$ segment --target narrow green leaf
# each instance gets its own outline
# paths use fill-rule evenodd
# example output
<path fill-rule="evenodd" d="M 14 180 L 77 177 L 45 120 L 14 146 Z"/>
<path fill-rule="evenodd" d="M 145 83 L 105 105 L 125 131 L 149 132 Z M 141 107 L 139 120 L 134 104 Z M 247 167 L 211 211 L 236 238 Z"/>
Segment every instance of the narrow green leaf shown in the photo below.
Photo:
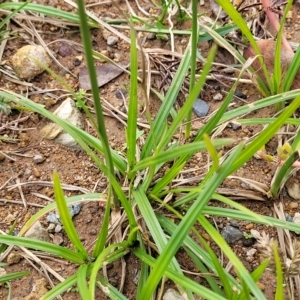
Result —
<path fill-rule="evenodd" d="M 283 91 L 288 91 L 290 90 L 295 78 L 295 77 L 299 70 L 300 66 L 300 46 L 298 46 L 298 48 L 294 56 L 292 61 L 289 66 L 287 71 L 283 79 Z"/>
<path fill-rule="evenodd" d="M 106 296 L 113 300 L 127 300 L 127 298 L 113 286 L 101 275 L 99 275 L 98 279 L 100 283 L 98 285 L 102 290 L 105 294 Z"/>
<path fill-rule="evenodd" d="M 102 143 L 104 155 L 108 172 L 107 176 L 108 178 L 109 185 L 112 185 L 112 182 L 115 178 L 115 174 L 114 165 L 107 135 L 100 95 L 97 81 L 97 77 L 94 59 L 93 54 L 93 49 L 90 31 L 85 10 L 85 2 L 82 0 L 77 0 L 78 9 L 78 13 L 80 20 L 80 25 L 81 35 L 84 47 L 86 60 L 91 86 L 91 90 L 93 95 L 94 105 L 95 110 L 96 114 L 97 126 L 98 126 L 97 130 L 98 136 Z M 115 191 L 115 187 L 113 186 L 113 205 L 117 210 L 120 206 L 120 202 Z"/>
<path fill-rule="evenodd" d="M 189 94 L 191 93 L 194 87 L 195 83 L 195 78 L 197 66 L 196 63 L 198 47 L 197 46 L 199 33 L 198 14 L 198 0 L 192 0 L 192 24 L 191 45 L 191 58 L 190 77 L 189 90 Z M 186 130 L 185 134 L 186 138 L 190 137 L 191 124 L 192 114 L 193 111 L 191 107 L 190 110 L 187 115 L 186 122 L 187 122 L 186 126 Z"/>
<path fill-rule="evenodd" d="M 216 171 L 218 171 L 219 167 L 219 157 L 214 145 L 213 144 L 213 143 L 207 134 L 204 134 L 203 137 L 206 147 L 206 148 L 212 159 L 213 163 L 213 169 Z"/>
<path fill-rule="evenodd" d="M 32 239 L 22 237 L 14 236 L 0 235 L 0 243 L 4 243 L 8 245 L 20 246 L 26 248 L 33 249 L 46 252 L 63 258 L 76 264 L 81 264 L 84 262 L 83 261 L 79 254 L 67 248 L 50 243 Z"/>
<path fill-rule="evenodd" d="M 208 207 L 208 206 L 203 209 L 203 214 L 208 215 L 225 217 L 240 220 L 259 223 L 260 224 L 270 225 L 276 227 L 296 232 L 298 234 L 300 234 L 300 225 L 290 222 L 285 221 L 270 217 L 265 216 L 261 216 L 261 218 L 260 219 L 254 218 L 250 215 L 248 213 L 244 213 L 244 212 L 231 209 L 214 207 Z"/>
<path fill-rule="evenodd" d="M 299 152 L 297 152 L 299 151 L 293 152 L 283 164 L 276 172 L 272 180 L 271 185 L 271 192 L 273 197 L 277 197 L 280 191 L 283 187 L 291 172 L 293 168 L 293 163 L 297 161 L 299 158 Z"/>
<path fill-rule="evenodd" d="M 30 274 L 30 272 L 26 271 L 22 271 L 24 272 L 17 272 L 4 275 L 0 276 L 0 283 L 3 283 L 8 281 L 17 279 L 25 276 Z"/>
<path fill-rule="evenodd" d="M 81 298 L 82 299 L 88 300 L 92 300 L 94 298 L 91 298 L 89 292 L 87 284 L 87 275 L 88 265 L 84 264 L 80 266 L 77 272 L 77 284 Z"/>
<path fill-rule="evenodd" d="M 98 257 L 103 250 L 104 249 L 108 234 L 109 225 L 110 217 L 110 205 L 109 196 L 108 198 L 105 209 L 104 217 L 102 222 L 100 231 L 96 242 L 96 246 L 95 247 L 92 255 L 94 258 Z"/>
<path fill-rule="evenodd" d="M 54 190 L 55 198 L 60 216 L 61 221 L 64 227 L 66 233 L 71 242 L 74 246 L 79 255 L 82 259 L 86 261 L 88 259 L 88 255 L 79 238 L 72 220 L 68 207 L 64 198 L 64 196 L 63 192 L 61 188 L 60 181 L 57 172 L 54 172 L 53 178 L 54 186 Z"/>
<path fill-rule="evenodd" d="M 138 96 L 137 92 L 138 86 L 138 54 L 136 44 L 136 36 L 135 31 L 132 24 L 130 24 L 130 37 L 131 41 L 130 54 L 130 86 L 128 112 L 128 116 L 126 132 L 127 144 L 127 150 L 128 170 L 132 170 L 131 169 L 135 163 L 136 143 L 137 130 L 138 130 L 137 126 L 138 112 Z"/>
<path fill-rule="evenodd" d="M 199 151 L 206 150 L 207 145 L 203 142 L 196 142 L 194 143 L 186 144 L 178 147 L 174 149 L 167 150 L 154 156 L 150 157 L 144 159 L 139 162 L 137 162 L 132 171 L 132 173 L 146 168 L 151 166 L 155 166 L 164 163 L 181 156 L 186 155 L 192 155 Z M 212 147 L 219 147 L 231 144 L 235 141 L 232 139 L 219 139 L 211 141 Z"/>

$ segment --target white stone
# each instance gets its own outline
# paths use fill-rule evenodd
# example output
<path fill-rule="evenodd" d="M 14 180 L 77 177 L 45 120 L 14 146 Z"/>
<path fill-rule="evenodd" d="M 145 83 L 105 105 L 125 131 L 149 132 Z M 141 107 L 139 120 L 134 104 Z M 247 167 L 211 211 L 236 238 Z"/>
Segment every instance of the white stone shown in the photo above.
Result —
<path fill-rule="evenodd" d="M 107 40 L 107 44 L 108 46 L 112 46 L 118 43 L 118 38 L 114 36 L 109 36 Z"/>
<path fill-rule="evenodd" d="M 216 93 L 218 94 L 214 95 L 213 100 L 218 101 L 224 100 L 223 99 L 223 95 L 220 93 Z"/>
<path fill-rule="evenodd" d="M 78 147 L 77 143 L 73 137 L 62 129 L 58 124 L 54 123 L 50 123 L 41 129 L 41 134 L 45 139 L 53 140 L 57 143 L 65 146 L 72 147 Z M 54 114 L 64 120 L 65 120 L 79 128 L 83 128 L 84 126 L 83 119 L 80 112 L 76 107 L 75 102 L 71 98 L 67 98 L 54 112 Z"/>
<path fill-rule="evenodd" d="M 185 300 L 185 298 L 179 294 L 176 290 L 172 289 L 168 289 L 164 295 L 163 298 L 163 300 Z"/>

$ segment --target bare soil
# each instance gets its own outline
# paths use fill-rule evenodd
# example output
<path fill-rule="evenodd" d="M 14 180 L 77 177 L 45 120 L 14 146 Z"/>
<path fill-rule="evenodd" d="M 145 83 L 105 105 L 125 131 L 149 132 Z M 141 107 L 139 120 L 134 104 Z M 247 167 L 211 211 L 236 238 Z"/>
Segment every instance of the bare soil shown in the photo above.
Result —
<path fill-rule="evenodd" d="M 40 129 L 49 122 L 43 117 L 30 112 L 14 110 L 8 117 L 3 114 L 0 125 L 0 136 L 11 139 L 0 141 L 0 150 L 8 156 L 0 155 L 0 230 L 7 232 L 15 220 L 17 222 L 15 230 L 16 235 L 28 219 L 53 199 L 53 189 L 42 182 L 52 180 L 53 170 L 57 171 L 62 183 L 79 187 L 73 191 L 65 190 L 66 196 L 82 194 L 82 189 L 106 194 L 107 181 L 89 157 L 81 149 L 71 149 L 41 138 Z M 32 22 L 39 31 L 40 35 L 58 61 L 74 75 L 68 73 L 53 62 L 50 68 L 64 78 L 73 89 L 79 90 L 78 76 L 80 68 L 85 65 L 84 54 L 80 47 L 69 47 L 68 54 L 63 56 L 64 46 L 69 44 L 60 40 L 80 43 L 79 28 L 68 26 L 63 28 L 46 23 Z M 29 98 L 36 102 L 44 104 L 51 112 L 66 98 L 66 91 L 49 73 L 45 72 L 32 79 L 30 88 L 23 82 L 14 82 L 7 76 L 2 74 L 0 81 L 0 88 L 23 94 L 29 93 Z M 39 279 L 45 276 L 39 264 L 33 262 L 21 249 L 15 249 L 23 258 L 17 263 L 8 265 L 5 269 L 8 273 L 26 270 L 30 271 L 30 275 L 11 282 L 13 299 L 23 299 L 30 294 Z M 92 246 L 100 227 L 104 211 L 103 204 L 95 202 L 84 203 L 79 214 L 73 218 L 80 237 L 86 247 Z M 129 63 L 129 45 L 121 40 L 113 47 L 108 47 L 101 29 L 93 29 L 91 33 L 94 50 L 108 54 L 112 59 L 125 65 Z M 269 186 L 276 169 L 275 165 L 253 158 L 234 175 L 260 182 Z M 124 109 L 123 99 L 119 97 L 119 91 L 129 87 L 129 75 L 124 73 L 100 89 L 101 96 L 116 108 Z M 126 273 L 123 294 L 130 299 L 135 298 L 137 272 L 140 266 L 139 261 L 131 253 L 125 257 L 126 265 Z M 125 150 L 125 126 L 115 118 L 106 116 L 106 126 L 111 146 L 116 150 L 121 151 Z M 197 184 L 207 169 L 207 153 L 201 153 L 189 161 L 182 176 L 190 180 L 189 185 Z M 28 43 L 19 22 L 11 21 L 11 26 L 17 33 L 14 39 L 9 39 L 4 51 L 1 67 L 10 66 L 10 57 L 20 48 Z M 274 216 L 273 207 L 276 200 L 263 197 L 261 201 L 250 199 L 239 199 L 240 203 L 255 212 L 268 216 Z M 235 131 L 229 124 L 218 137 L 232 137 L 238 140 L 248 139 L 262 130 L 262 126 L 243 126 Z M 230 246 L 251 272 L 260 264 L 258 254 L 254 255 L 253 261 L 248 261 L 246 253 L 249 248 L 243 239 Z M 76 269 L 74 265 L 64 261 L 40 256 L 43 261 L 64 278 L 69 277 Z M 221 103 L 213 99 L 221 84 L 215 81 L 210 80 L 200 96 L 211 105 L 209 114 L 218 109 Z M 293 18 L 287 20 L 287 29 L 293 42 L 300 42 L 300 27 L 299 7 L 293 6 Z M 90 8 L 98 17 L 120 18 L 118 10 L 110 4 L 101 4 Z M 276 286 L 275 278 L 272 273 L 266 273 L 260 282 L 267 299 L 273 299 Z M 121 283 L 121 261 L 107 266 L 107 276 L 111 284 L 119 288 Z M 276 240 L 277 234 L 276 229 L 260 225 L 237 221 L 241 231 L 248 233 L 253 229 L 266 232 Z M 299 206 L 289 205 L 293 202 L 299 203 L 299 199 L 290 199 L 284 188 L 281 197 L 285 212 L 292 216 L 299 211 Z M 230 191 L 233 199 L 234 191 L 251 190 L 248 186 L 235 179 L 227 179 L 221 187 Z M 144 47 L 170 50 L 170 42 L 155 38 L 145 40 Z M 251 103 L 260 97 L 253 85 L 239 85 L 239 90 L 247 96 L 247 102 Z M 35 2 L 69 11 L 76 11 L 63 0 L 40 0 Z M 191 272 L 198 272 L 185 253 L 180 250 L 177 256 L 184 270 Z M 273 116 L 276 111 L 272 106 L 251 114 L 247 117 L 267 118 Z M 70 243 L 63 231 L 52 235 L 52 242 L 59 240 L 62 246 L 69 247 Z M 189 37 L 176 37 L 175 41 L 176 51 L 182 53 Z M 153 56 L 152 66 L 154 70 L 160 71 L 157 61 L 162 61 L 167 65 L 168 56 Z M 151 94 L 151 112 L 154 118 L 161 102 Z M 211 220 L 220 230 L 231 221 L 219 217 Z M 267 145 L 267 152 L 276 154 L 277 138 L 273 138 Z M 75 289 L 63 295 L 62 299 L 81 299 Z M 220 256 L 219 250 L 202 228 L 198 230 Z M 6 299 L 8 292 L 7 286 L 3 284 L 0 288 L 0 299 Z M 206 119 L 199 119 L 194 116 L 193 126 L 195 130 L 204 123 Z M 34 164 L 33 157 L 39 153 L 46 159 L 41 164 Z M 157 75 L 152 77 L 152 84 L 157 88 L 163 76 Z M 198 47 L 204 55 L 211 44 L 202 42 Z M 145 120 L 143 112 L 143 94 L 140 93 L 140 119 Z M 228 54 L 221 49 L 217 58 L 220 63 Z M 156 8 L 149 2 L 143 2 L 143 7 L 149 11 Z M 175 24 L 176 28 L 184 29 L 190 26 L 189 21 L 182 24 Z M 242 101 L 234 99 L 231 108 L 243 105 Z M 134 11 L 141 15 L 134 1 L 129 1 Z M 86 118 L 85 130 L 94 133 Z M 210 12 L 208 0 L 204 7 L 198 9 Z M 228 91 L 232 83 L 225 81 L 226 86 L 220 88 Z M 97 291 L 97 299 L 106 299 L 102 292 Z M 191 275 L 193 279 L 202 282 L 201 276 Z M 41 223 L 46 229 L 49 223 L 42 218 Z M 180 106 L 184 99 L 182 94 L 176 105 Z M 51 279 L 55 285 L 59 282 L 50 274 Z M 163 88 L 167 89 L 169 78 L 165 82 Z M 16 183 L 25 183 L 20 187 L 14 187 Z M 221 205 L 212 200 L 211 205 Z M 142 34 L 138 36 L 142 40 L 146 35 Z M 39 43 L 35 38 L 29 42 Z M 125 3 L 120 3 L 121 7 L 125 9 Z M 128 31 L 122 30 L 124 34 L 128 36 Z M 51 287 L 48 281 L 47 290 Z M 104 64 L 100 60 L 97 65 Z M 167 281 L 166 288 L 171 285 Z M 228 262 L 224 259 L 224 266 Z"/>

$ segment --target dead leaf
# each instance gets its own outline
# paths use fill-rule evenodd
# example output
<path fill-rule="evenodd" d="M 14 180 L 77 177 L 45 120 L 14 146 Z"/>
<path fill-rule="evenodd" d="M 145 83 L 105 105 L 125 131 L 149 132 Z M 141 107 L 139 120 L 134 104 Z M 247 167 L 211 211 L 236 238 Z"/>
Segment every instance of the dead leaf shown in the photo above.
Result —
<path fill-rule="evenodd" d="M 111 64 L 106 63 L 101 66 L 97 66 L 96 69 L 98 87 L 100 87 L 104 85 L 109 82 L 123 73 L 123 70 Z M 84 67 L 80 69 L 79 76 L 79 84 L 81 89 L 86 90 L 90 90 L 91 88 L 90 78 L 88 72 L 88 67 Z"/>

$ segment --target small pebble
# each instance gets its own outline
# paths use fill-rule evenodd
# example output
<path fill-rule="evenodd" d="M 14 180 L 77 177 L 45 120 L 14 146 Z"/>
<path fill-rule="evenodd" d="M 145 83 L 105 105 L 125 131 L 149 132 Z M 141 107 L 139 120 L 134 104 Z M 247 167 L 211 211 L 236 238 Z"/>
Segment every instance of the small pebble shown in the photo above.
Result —
<path fill-rule="evenodd" d="M 15 252 L 12 252 L 8 254 L 7 259 L 7 263 L 10 265 L 18 263 L 21 259 L 22 257 L 19 253 Z"/>
<path fill-rule="evenodd" d="M 210 235 L 206 233 L 203 233 L 202 236 L 206 241 L 210 241 L 211 239 Z"/>
<path fill-rule="evenodd" d="M 43 155 L 38 154 L 33 157 L 33 162 L 36 164 L 40 164 L 44 162 L 45 161 L 45 157 L 44 159 Z"/>
<path fill-rule="evenodd" d="M 50 212 L 47 216 L 46 218 L 49 223 L 52 223 L 58 225 L 56 224 L 60 224 L 59 214 L 58 216 L 58 214 L 54 212 Z"/>
<path fill-rule="evenodd" d="M 243 99 L 247 99 L 247 95 L 246 95 L 242 92 L 240 90 L 236 90 L 234 93 L 235 96 L 240 98 Z"/>
<path fill-rule="evenodd" d="M 230 225 L 236 228 L 239 228 L 239 224 L 235 221 L 230 221 Z"/>
<path fill-rule="evenodd" d="M 171 288 L 167 290 L 163 297 L 163 300 L 183 300 L 186 299 L 175 290 Z"/>
<path fill-rule="evenodd" d="M 218 94 L 214 95 L 213 100 L 218 101 L 224 100 L 223 99 L 223 95 L 220 93 L 216 93 Z"/>
<path fill-rule="evenodd" d="M 123 99 L 123 97 L 126 98 L 127 94 L 128 94 L 126 90 L 124 89 L 119 89 L 115 94 L 118 100 L 119 99 Z"/>
<path fill-rule="evenodd" d="M 62 230 L 62 226 L 59 224 L 57 225 L 56 226 L 54 231 L 57 233 L 58 233 Z"/>
<path fill-rule="evenodd" d="M 254 224 L 252 223 L 250 223 L 248 224 L 244 227 L 248 230 L 252 229 L 254 226 Z"/>
<path fill-rule="evenodd" d="M 15 221 L 16 217 L 14 215 L 10 214 L 9 214 L 5 217 L 4 221 L 8 224 L 9 224 L 14 221 Z"/>
<path fill-rule="evenodd" d="M 0 162 L 3 162 L 4 161 L 6 157 L 2 154 L 0 152 Z"/>
<path fill-rule="evenodd" d="M 248 247 L 250 247 L 254 245 L 256 241 L 256 239 L 254 238 L 246 238 L 248 239 L 244 239 L 243 242 L 243 246 Z"/>
<path fill-rule="evenodd" d="M 246 254 L 247 256 L 251 256 L 255 255 L 255 254 L 257 251 L 257 249 L 251 248 L 253 249 L 249 249 Z"/>
<path fill-rule="evenodd" d="M 148 39 L 146 40 L 155 40 L 156 38 L 156 34 L 154 33 L 148 33 L 146 38 Z"/>
<path fill-rule="evenodd" d="M 293 209 L 298 208 L 298 206 L 299 206 L 297 202 L 291 202 L 289 205 L 290 208 Z"/>
<path fill-rule="evenodd" d="M 300 224 L 300 213 L 295 213 L 293 218 L 293 222 L 297 224 Z"/>
<path fill-rule="evenodd" d="M 50 223 L 47 229 L 49 233 L 53 233 L 55 230 L 55 226 L 56 228 L 55 224 L 51 223 Z"/>
<path fill-rule="evenodd" d="M 61 245 L 63 243 L 63 239 L 60 235 L 56 234 L 53 236 L 53 238 L 52 242 L 57 245 Z"/>
<path fill-rule="evenodd" d="M 193 105 L 193 109 L 195 113 L 198 117 L 202 117 L 206 116 L 209 110 L 209 106 L 206 102 L 201 99 L 197 99 L 194 103 Z"/>
<path fill-rule="evenodd" d="M 62 55 L 60 56 L 64 57 L 68 56 L 72 54 L 72 50 L 71 46 L 67 43 L 63 42 L 60 42 L 58 47 L 58 51 L 59 55 Z"/>
<path fill-rule="evenodd" d="M 289 222 L 294 222 L 292 217 L 287 213 L 286 212 L 285 217 L 286 221 Z"/>
<path fill-rule="evenodd" d="M 32 172 L 35 177 L 38 178 L 42 175 L 41 174 L 40 172 L 37 168 L 33 168 Z"/>
<path fill-rule="evenodd" d="M 240 239 L 244 237 L 243 232 L 242 232 L 238 229 L 234 227 L 230 226 L 225 226 L 221 233 L 221 234 L 223 238 L 224 238 L 226 242 L 230 244 L 235 242 Z"/>
<path fill-rule="evenodd" d="M 109 36 L 107 39 L 107 44 L 108 46 L 112 46 L 118 43 L 118 38 L 114 36 Z"/>

